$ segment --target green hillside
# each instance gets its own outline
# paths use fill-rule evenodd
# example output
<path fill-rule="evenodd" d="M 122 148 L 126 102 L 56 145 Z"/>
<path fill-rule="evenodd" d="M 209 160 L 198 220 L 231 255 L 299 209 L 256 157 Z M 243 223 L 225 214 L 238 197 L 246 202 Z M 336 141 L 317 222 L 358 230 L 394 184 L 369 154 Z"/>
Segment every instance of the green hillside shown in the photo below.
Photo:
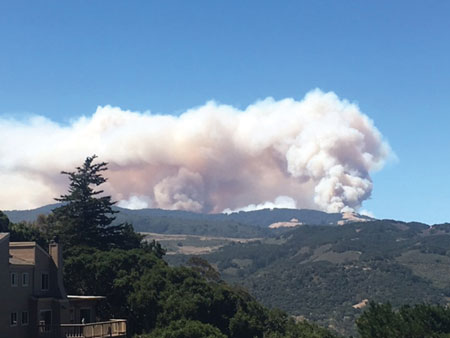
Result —
<path fill-rule="evenodd" d="M 267 306 L 281 308 L 294 315 L 307 318 L 336 329 L 342 333 L 355 333 L 354 322 L 363 310 L 353 307 L 359 303 L 363 305 L 366 299 L 378 302 L 390 302 L 395 306 L 425 302 L 429 303 L 446 304 L 450 299 L 450 233 L 448 224 L 431 227 L 418 223 L 406 223 L 386 220 L 370 222 L 349 224 L 340 227 L 318 226 L 303 226 L 282 235 L 276 240 L 266 240 L 248 243 L 233 243 L 203 257 L 217 267 L 225 280 L 242 285 Z"/>

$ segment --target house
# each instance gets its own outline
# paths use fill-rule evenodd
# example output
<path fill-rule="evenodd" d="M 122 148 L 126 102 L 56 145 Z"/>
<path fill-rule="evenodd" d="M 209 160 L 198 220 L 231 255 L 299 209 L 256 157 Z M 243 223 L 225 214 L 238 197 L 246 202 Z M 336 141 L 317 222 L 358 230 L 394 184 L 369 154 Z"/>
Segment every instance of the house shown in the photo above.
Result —
<path fill-rule="evenodd" d="M 67 295 L 63 283 L 62 269 L 63 265 L 61 246 L 54 242 L 50 243 L 48 253 L 35 242 L 10 242 L 8 233 L 0 233 L 0 338 L 30 338 L 103 337 L 126 337 L 126 320 L 119 320 L 97 321 L 96 304 L 105 298 L 101 296 L 79 296 Z"/>

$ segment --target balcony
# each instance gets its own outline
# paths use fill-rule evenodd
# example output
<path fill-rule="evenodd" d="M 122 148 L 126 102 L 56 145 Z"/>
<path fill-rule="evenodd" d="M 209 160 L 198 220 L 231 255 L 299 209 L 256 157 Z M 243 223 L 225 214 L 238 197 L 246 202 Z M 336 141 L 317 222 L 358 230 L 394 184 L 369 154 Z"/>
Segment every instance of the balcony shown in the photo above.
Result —
<path fill-rule="evenodd" d="M 51 327 L 44 325 L 39 325 L 39 338 L 95 338 L 118 337 L 126 337 L 126 320 L 122 319 L 114 319 L 104 322 L 97 322 L 85 324 L 62 324 L 57 327 Z"/>

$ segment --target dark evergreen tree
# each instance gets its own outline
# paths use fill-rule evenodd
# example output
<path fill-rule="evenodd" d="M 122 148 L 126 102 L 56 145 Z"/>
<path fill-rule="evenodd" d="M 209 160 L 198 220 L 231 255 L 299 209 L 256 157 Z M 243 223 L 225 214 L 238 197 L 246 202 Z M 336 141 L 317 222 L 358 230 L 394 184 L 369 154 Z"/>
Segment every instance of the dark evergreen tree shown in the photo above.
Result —
<path fill-rule="evenodd" d="M 131 225 L 127 224 L 111 225 L 115 218 L 114 214 L 118 212 L 112 209 L 115 202 L 111 201 L 111 196 L 100 196 L 104 191 L 94 189 L 108 180 L 101 174 L 107 170 L 107 162 L 93 163 L 98 156 L 94 155 L 90 157 L 87 157 L 82 166 L 76 168 L 75 172 L 67 172 L 63 171 L 62 174 L 68 175 L 70 181 L 68 193 L 57 198 L 57 201 L 62 202 L 62 206 L 58 207 L 53 211 L 55 218 L 53 221 L 54 233 L 57 234 L 67 247 L 71 247 L 77 245 L 84 245 L 105 250 L 114 247 L 125 247 L 129 248 L 138 246 L 141 240 L 140 236 L 130 229 Z"/>
<path fill-rule="evenodd" d="M 147 252 L 153 252 L 158 258 L 162 258 L 166 253 L 166 249 L 163 248 L 160 243 L 153 239 L 150 243 L 150 241 L 143 241 L 141 244 L 141 248 L 142 248 Z"/>
<path fill-rule="evenodd" d="M 4 214 L 1 210 L 0 213 L 0 232 L 8 232 L 10 222 L 6 214 Z"/>

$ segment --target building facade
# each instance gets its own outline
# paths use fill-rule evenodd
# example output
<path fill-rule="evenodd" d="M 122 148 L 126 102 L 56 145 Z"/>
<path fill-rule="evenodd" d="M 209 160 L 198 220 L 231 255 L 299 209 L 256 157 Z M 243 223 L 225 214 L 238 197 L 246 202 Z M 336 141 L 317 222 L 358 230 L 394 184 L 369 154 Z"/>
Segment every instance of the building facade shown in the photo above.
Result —
<path fill-rule="evenodd" d="M 121 336 L 120 332 L 126 335 L 126 321 L 115 321 L 114 325 L 108 326 L 107 322 L 96 322 L 96 303 L 105 297 L 98 296 L 68 296 L 64 288 L 62 271 L 63 265 L 61 246 L 56 243 L 50 243 L 48 253 L 35 242 L 10 242 L 8 233 L 0 233 L 0 338 L 59 338 L 69 336 L 71 331 L 81 337 L 89 337 L 89 332 L 104 331 L 112 336 L 112 329 L 121 326 L 115 336 Z"/>

